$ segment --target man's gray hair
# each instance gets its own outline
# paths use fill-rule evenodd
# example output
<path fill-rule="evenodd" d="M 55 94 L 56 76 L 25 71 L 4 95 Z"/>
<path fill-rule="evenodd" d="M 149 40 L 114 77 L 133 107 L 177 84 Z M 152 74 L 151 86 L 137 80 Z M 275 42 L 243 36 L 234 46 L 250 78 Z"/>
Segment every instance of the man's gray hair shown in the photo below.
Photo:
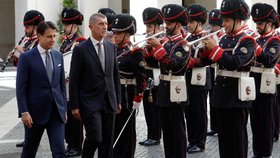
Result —
<path fill-rule="evenodd" d="M 97 18 L 106 18 L 106 16 L 100 13 L 95 13 L 91 15 L 89 20 L 89 24 L 91 24 L 95 22 Z"/>

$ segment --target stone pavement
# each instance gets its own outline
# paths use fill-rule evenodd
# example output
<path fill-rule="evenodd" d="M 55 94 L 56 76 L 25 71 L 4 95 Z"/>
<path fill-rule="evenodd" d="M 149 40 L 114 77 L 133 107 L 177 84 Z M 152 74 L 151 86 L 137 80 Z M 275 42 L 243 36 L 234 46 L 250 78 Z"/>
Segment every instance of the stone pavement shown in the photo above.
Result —
<path fill-rule="evenodd" d="M 0 124 L 0 129 L 7 129 L 6 133 L 2 136 L 0 131 L 0 158 L 16 158 L 20 157 L 21 148 L 16 148 L 15 144 L 23 139 L 23 127 L 20 121 L 17 117 L 17 113 L 13 112 L 10 117 L 6 116 L 6 117 L 11 119 L 5 122 Z M 141 107 L 137 116 L 137 123 L 136 127 L 137 133 L 137 145 L 136 149 L 135 158 L 164 158 L 163 144 L 162 142 L 156 146 L 146 147 L 138 145 L 138 142 L 144 140 L 146 137 L 146 127 L 145 118 L 143 112 L 143 108 Z M 9 82 L 14 82 L 14 78 L 10 76 L 6 78 L 0 73 L 0 116 L 3 116 L 3 108 L 11 108 L 12 106 L 16 106 L 16 100 L 14 99 L 15 95 L 15 88 L 7 86 L 6 80 L 12 80 Z M 207 138 L 206 148 L 204 152 L 193 154 L 188 154 L 188 158 L 214 158 L 219 157 L 217 136 L 212 136 Z M 37 155 L 38 158 L 50 158 L 51 154 L 47 137 L 45 133 L 40 144 Z M 280 141 L 274 143 L 273 158 L 280 158 Z M 249 146 L 248 157 L 252 157 L 251 136 L 251 132 L 248 124 L 249 140 Z M 9 130 L 4 124 L 12 124 L 16 122 L 15 126 Z M 3 80 L 5 80 L 4 84 L 5 85 L 1 84 Z"/>

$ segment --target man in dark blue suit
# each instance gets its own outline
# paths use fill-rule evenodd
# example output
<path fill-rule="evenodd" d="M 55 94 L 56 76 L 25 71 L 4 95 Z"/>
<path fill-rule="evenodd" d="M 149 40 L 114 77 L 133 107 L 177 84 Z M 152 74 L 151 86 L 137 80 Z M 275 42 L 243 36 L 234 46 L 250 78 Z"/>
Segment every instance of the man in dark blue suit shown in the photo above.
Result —
<path fill-rule="evenodd" d="M 18 104 L 19 116 L 21 117 L 24 124 L 25 132 L 25 142 L 21 157 L 24 158 L 34 158 L 38 149 L 43 132 L 46 128 L 49 139 L 51 151 L 52 151 L 52 157 L 57 158 L 65 158 L 64 135 L 64 129 L 67 118 L 66 113 L 67 107 L 66 102 L 65 79 L 64 74 L 63 57 L 61 53 L 53 49 L 52 49 L 55 43 L 56 29 L 55 25 L 51 22 L 41 22 L 37 28 L 39 43 L 37 47 L 21 55 L 19 60 L 17 73 L 16 86 L 16 92 Z"/>
<path fill-rule="evenodd" d="M 70 107 L 75 118 L 81 119 L 84 124 L 86 132 L 86 139 L 85 137 L 82 153 L 82 158 L 93 158 L 96 150 L 98 147 L 98 156 L 101 158 L 108 158 L 112 157 L 113 138 L 113 134 L 115 122 L 115 115 L 116 111 L 120 111 L 121 106 L 120 84 L 118 65 L 116 58 L 116 46 L 104 39 L 107 32 L 107 19 L 105 15 L 97 13 L 92 15 L 89 20 L 89 25 L 91 32 L 91 36 L 85 41 L 79 44 L 74 48 L 71 62 L 69 91 L 70 97 Z"/>

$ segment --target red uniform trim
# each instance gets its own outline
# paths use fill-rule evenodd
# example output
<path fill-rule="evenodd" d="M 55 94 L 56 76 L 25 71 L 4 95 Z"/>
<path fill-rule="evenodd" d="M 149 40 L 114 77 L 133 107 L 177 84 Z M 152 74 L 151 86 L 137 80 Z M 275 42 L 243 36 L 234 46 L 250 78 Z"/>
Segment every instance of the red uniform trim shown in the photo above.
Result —
<path fill-rule="evenodd" d="M 218 46 L 216 46 L 211 52 L 208 57 L 210 58 L 208 59 L 214 60 L 212 61 L 216 62 L 221 58 L 224 51 L 223 50 L 223 49 Z"/>
<path fill-rule="evenodd" d="M 261 48 L 258 44 L 257 46 L 256 51 L 256 56 L 259 56 L 263 51 L 262 46 Z"/>
<path fill-rule="evenodd" d="M 158 61 L 161 61 L 163 59 L 164 55 L 168 54 L 167 53 L 162 45 L 160 45 L 156 47 L 155 48 L 151 53 Z"/>
<path fill-rule="evenodd" d="M 276 74 L 279 75 L 280 75 L 280 64 L 277 63 L 274 68 Z"/>

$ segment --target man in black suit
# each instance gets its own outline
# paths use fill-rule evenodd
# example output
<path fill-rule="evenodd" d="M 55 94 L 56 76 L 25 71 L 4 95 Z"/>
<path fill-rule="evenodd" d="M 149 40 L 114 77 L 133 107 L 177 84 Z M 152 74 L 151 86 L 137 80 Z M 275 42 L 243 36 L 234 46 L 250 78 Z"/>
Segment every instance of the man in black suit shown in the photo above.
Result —
<path fill-rule="evenodd" d="M 115 113 L 120 110 L 121 97 L 120 92 L 120 82 L 118 69 L 118 65 L 116 59 L 116 49 L 114 45 L 106 40 L 104 38 L 107 32 L 107 19 L 105 15 L 97 13 L 91 16 L 89 20 L 89 27 L 91 31 L 91 36 L 85 41 L 76 46 L 73 51 L 70 73 L 70 105 L 72 109 L 72 113 L 76 118 L 81 119 L 84 124 L 86 132 L 86 136 L 83 147 L 82 156 L 84 158 L 93 158 L 96 150 L 98 147 L 98 153 L 99 157 L 105 157 L 107 158 L 112 157 L 113 135 L 115 120 Z"/>
<path fill-rule="evenodd" d="M 52 157 L 57 158 L 65 158 L 64 135 L 64 129 L 67 118 L 66 113 L 67 108 L 66 101 L 66 93 L 64 72 L 63 57 L 61 53 L 53 49 L 52 49 L 55 43 L 56 33 L 56 26 L 51 22 L 41 22 L 37 28 L 39 42 L 38 46 L 24 53 L 20 56 L 17 70 L 16 91 L 19 113 L 19 117 L 21 117 L 24 124 L 25 132 L 25 140 L 21 157 L 24 158 L 35 158 L 41 138 L 46 128 L 49 139 L 51 151 L 52 151 Z"/>

